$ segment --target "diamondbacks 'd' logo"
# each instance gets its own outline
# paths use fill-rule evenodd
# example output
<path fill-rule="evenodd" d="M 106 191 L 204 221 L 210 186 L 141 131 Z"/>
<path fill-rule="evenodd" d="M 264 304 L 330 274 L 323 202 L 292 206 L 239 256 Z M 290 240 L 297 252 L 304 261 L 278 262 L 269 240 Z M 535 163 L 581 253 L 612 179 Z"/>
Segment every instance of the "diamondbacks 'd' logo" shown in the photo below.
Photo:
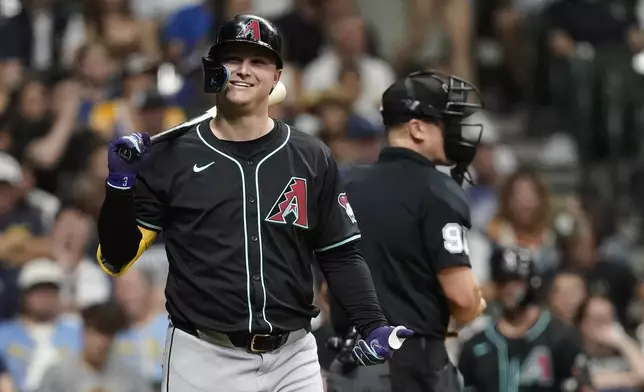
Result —
<path fill-rule="evenodd" d="M 346 193 L 340 193 L 337 198 L 338 202 L 342 208 L 343 208 L 353 224 L 357 223 L 353 210 L 348 200 Z"/>
<path fill-rule="evenodd" d="M 307 192 L 307 184 L 306 179 L 297 177 L 292 177 L 289 182 L 276 201 L 266 218 L 266 221 L 284 224 L 288 223 L 285 218 L 291 214 L 293 218 L 292 224 L 301 228 L 308 229 Z"/>
<path fill-rule="evenodd" d="M 260 36 L 260 31 L 259 22 L 255 19 L 251 19 L 245 24 L 237 35 L 238 38 L 244 38 L 251 39 L 255 41 L 261 41 Z"/>
<path fill-rule="evenodd" d="M 519 380 L 520 385 L 531 386 L 539 385 L 542 386 L 552 386 L 554 381 L 551 350 L 545 346 L 535 346 L 521 365 Z"/>

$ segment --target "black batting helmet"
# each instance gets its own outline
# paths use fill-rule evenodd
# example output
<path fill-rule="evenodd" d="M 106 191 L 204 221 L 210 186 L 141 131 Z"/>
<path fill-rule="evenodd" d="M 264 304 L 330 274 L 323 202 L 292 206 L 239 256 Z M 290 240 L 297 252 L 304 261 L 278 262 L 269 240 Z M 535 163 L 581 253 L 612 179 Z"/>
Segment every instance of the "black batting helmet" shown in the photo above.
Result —
<path fill-rule="evenodd" d="M 526 283 L 527 287 L 526 293 L 519 301 L 518 306 L 524 306 L 537 301 L 538 293 L 542 285 L 542 280 L 539 276 L 531 253 L 529 250 L 521 248 L 512 248 L 496 247 L 492 253 L 490 263 L 492 267 L 493 275 L 494 279 L 497 283 L 502 284 L 512 281 L 521 281 Z"/>
<path fill-rule="evenodd" d="M 204 73 L 205 91 L 208 93 L 216 93 L 222 90 L 220 86 L 226 82 L 228 75 L 223 74 L 226 70 L 222 69 L 221 60 L 222 49 L 232 43 L 246 43 L 260 46 L 267 49 L 274 55 L 278 69 L 283 69 L 283 63 L 281 55 L 282 45 L 282 39 L 276 27 L 269 21 L 261 17 L 249 14 L 240 14 L 220 26 L 215 43 L 211 47 L 207 56 L 202 58 Z"/>
<path fill-rule="evenodd" d="M 382 100 L 381 114 L 385 125 L 390 126 L 401 124 L 411 119 L 419 119 L 424 121 L 439 122 L 444 125 L 444 148 L 445 154 L 450 163 L 466 168 L 474 159 L 482 131 L 482 124 L 464 124 L 463 120 L 483 108 L 483 104 L 481 94 L 475 86 L 467 81 L 458 77 L 430 70 L 414 72 L 395 82 L 383 93 Z M 467 138 L 464 134 L 468 127 L 473 127 L 477 131 L 474 137 Z"/>

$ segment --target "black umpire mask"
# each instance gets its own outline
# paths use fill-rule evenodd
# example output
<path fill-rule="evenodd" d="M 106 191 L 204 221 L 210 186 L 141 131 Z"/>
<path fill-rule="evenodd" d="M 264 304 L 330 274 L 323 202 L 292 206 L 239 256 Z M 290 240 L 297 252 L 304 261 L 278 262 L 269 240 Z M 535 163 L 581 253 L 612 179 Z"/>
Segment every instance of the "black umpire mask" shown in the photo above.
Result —
<path fill-rule="evenodd" d="M 426 121 L 438 122 L 443 124 L 444 151 L 449 165 L 455 165 L 451 175 L 461 184 L 465 171 L 474 159 L 483 129 L 482 124 L 475 124 L 467 123 L 466 119 L 483 108 L 481 93 L 470 83 L 460 78 L 433 71 L 420 71 L 408 75 L 404 78 L 397 81 L 384 92 L 382 103 L 382 114 L 384 125 L 390 126 L 402 123 L 414 118 Z"/>

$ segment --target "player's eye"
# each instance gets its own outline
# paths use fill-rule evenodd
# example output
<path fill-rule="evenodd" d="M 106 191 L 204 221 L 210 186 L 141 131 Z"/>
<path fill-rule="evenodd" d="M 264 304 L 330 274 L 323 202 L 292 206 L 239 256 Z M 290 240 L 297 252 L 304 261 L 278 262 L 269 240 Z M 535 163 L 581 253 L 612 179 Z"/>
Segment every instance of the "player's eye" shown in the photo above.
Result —
<path fill-rule="evenodd" d="M 268 63 L 268 61 L 264 58 L 254 58 L 250 61 L 254 64 L 257 65 L 267 65 Z"/>
<path fill-rule="evenodd" d="M 243 60 L 241 57 L 235 56 L 228 56 L 224 58 L 224 62 L 228 63 L 232 63 L 237 64 L 243 62 Z"/>

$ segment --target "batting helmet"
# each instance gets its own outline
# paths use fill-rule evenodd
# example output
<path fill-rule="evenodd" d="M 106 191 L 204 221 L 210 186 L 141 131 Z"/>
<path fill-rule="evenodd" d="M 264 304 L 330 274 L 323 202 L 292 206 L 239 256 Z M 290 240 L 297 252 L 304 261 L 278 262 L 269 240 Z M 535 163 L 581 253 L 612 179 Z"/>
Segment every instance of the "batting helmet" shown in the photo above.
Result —
<path fill-rule="evenodd" d="M 542 285 L 542 280 L 538 275 L 536 266 L 529 250 L 518 248 L 508 248 L 498 247 L 494 249 L 491 258 L 491 264 L 495 281 L 501 284 L 512 281 L 518 281 L 525 282 L 527 286 L 525 293 L 518 301 L 516 305 L 520 307 L 533 303 L 538 299 L 538 293 Z"/>
<path fill-rule="evenodd" d="M 245 43 L 259 46 L 267 49 L 274 55 L 278 69 L 283 69 L 283 63 L 281 55 L 282 45 L 282 39 L 277 29 L 272 23 L 265 19 L 251 14 L 241 14 L 226 22 L 220 26 L 215 43 L 211 46 L 208 55 L 202 58 L 204 74 L 204 88 L 206 93 L 218 93 L 224 89 L 229 77 L 228 71 L 221 63 L 221 57 L 223 49 L 228 45 L 232 43 Z"/>
<path fill-rule="evenodd" d="M 383 93 L 381 113 L 385 125 L 389 126 L 401 124 L 414 118 L 426 121 L 443 123 L 444 143 L 444 149 L 446 157 L 451 163 L 465 169 L 474 159 L 482 131 L 482 124 L 464 124 L 463 120 L 483 108 L 482 98 L 480 93 L 474 85 L 456 76 L 448 75 L 435 71 L 418 71 L 410 74 L 394 83 Z M 476 131 L 474 137 L 466 137 L 466 131 L 473 127 Z"/>

